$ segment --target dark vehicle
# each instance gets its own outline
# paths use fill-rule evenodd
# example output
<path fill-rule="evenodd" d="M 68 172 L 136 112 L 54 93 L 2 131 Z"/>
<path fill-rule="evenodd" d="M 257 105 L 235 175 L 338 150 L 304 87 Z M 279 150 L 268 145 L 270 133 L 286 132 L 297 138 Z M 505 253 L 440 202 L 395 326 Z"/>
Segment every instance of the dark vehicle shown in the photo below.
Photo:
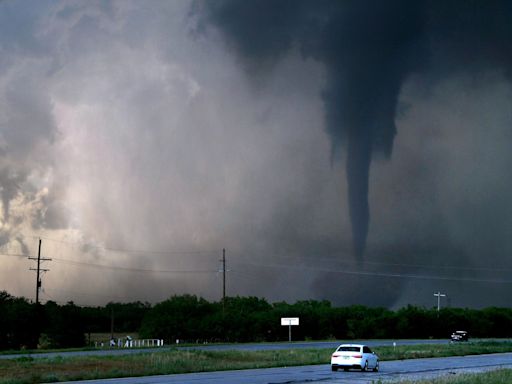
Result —
<path fill-rule="evenodd" d="M 454 342 L 467 341 L 469 340 L 469 336 L 467 331 L 456 331 L 451 334 L 451 341 Z"/>

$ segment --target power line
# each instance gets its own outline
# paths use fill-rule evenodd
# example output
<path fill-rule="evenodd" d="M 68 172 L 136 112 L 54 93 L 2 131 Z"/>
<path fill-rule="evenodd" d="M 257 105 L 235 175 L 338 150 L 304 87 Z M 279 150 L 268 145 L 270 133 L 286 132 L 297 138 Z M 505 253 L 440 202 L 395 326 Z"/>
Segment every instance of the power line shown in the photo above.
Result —
<path fill-rule="evenodd" d="M 284 265 L 278 264 L 260 264 L 249 261 L 232 261 L 232 263 L 267 268 L 279 268 L 291 270 L 305 269 L 323 272 L 369 276 L 399 278 L 452 281 L 510 284 L 512 280 L 502 279 L 442 276 L 438 276 L 404 273 L 378 272 L 367 271 L 349 270 L 339 268 L 311 266 L 301 266 L 289 264 Z M 52 258 L 58 262 L 76 266 L 132 272 L 148 273 L 191 274 L 218 273 L 218 271 L 212 269 L 200 270 L 178 270 L 156 269 L 133 268 L 120 266 L 78 261 L 60 258 Z M 422 264 L 364 261 L 359 262 L 347 260 L 336 260 L 341 264 L 383 265 L 384 266 L 421 268 L 430 269 L 450 269 L 476 271 L 496 271 L 503 272 L 511 270 L 507 268 L 474 267 L 452 266 L 437 266 Z M 93 246 L 95 247 L 114 252 L 158 254 L 209 254 L 214 251 L 158 251 L 140 250 L 120 249 L 97 246 Z M 25 258 L 26 257 L 34 259 L 34 256 L 12 253 L 2 253 L 0 255 L 4 256 Z M 55 242 L 71 245 L 86 245 L 82 243 L 70 242 L 42 237 L 44 239 Z M 226 271 L 223 269 L 223 297 L 225 297 L 225 283 Z M 325 257 L 314 256 L 315 260 L 322 259 L 332 261 L 335 257 Z M 313 256 L 302 255 L 303 258 L 313 258 Z"/>
<path fill-rule="evenodd" d="M 72 265 L 103 269 L 117 270 L 131 272 L 154 273 L 183 273 L 187 274 L 200 273 L 218 273 L 218 270 L 211 269 L 205 270 L 178 270 L 156 269 L 132 268 L 119 266 L 94 263 L 84 262 L 61 258 L 55 258 L 50 259 L 41 259 L 41 261 L 49 261 L 51 260 L 60 263 Z M 31 260 L 37 260 L 37 257 L 29 255 L 0 253 L 0 256 L 13 257 L 23 258 L 27 258 Z M 46 269 L 41 271 L 47 271 Z"/>
<path fill-rule="evenodd" d="M 346 252 L 336 252 L 329 255 L 313 255 L 315 254 L 279 256 L 279 259 L 309 259 L 317 261 L 324 260 L 331 262 L 334 261 L 339 263 L 352 264 L 358 264 L 379 265 L 399 267 L 421 268 L 432 269 L 448 269 L 474 271 L 512 271 L 512 268 L 506 268 L 502 267 L 498 268 L 479 266 L 474 267 L 458 265 L 434 265 L 407 263 L 403 263 L 379 261 L 372 261 L 372 259 L 360 261 L 353 260 L 339 259 L 340 255 L 344 256 L 350 254 Z M 219 250 L 201 250 L 197 251 L 187 250 L 178 250 L 164 251 L 108 247 L 99 245 L 80 242 L 76 242 L 54 239 L 42 236 L 41 239 L 73 246 L 84 246 L 111 252 L 122 253 L 150 254 L 171 255 L 214 255 L 219 253 Z"/>
<path fill-rule="evenodd" d="M 267 268 L 300 269 L 308 269 L 323 272 L 369 276 L 416 279 L 471 282 L 511 284 L 512 280 L 500 279 L 470 278 L 409 274 L 363 271 L 347 270 L 328 268 L 313 266 L 301 266 L 270 264 L 260 264 L 251 262 L 237 261 L 231 261 L 235 264 L 242 264 Z M 151 269 L 134 268 L 75 261 L 67 259 L 57 258 L 51 260 L 61 263 L 77 266 L 81 266 L 93 268 L 114 270 L 130 272 L 150 273 L 185 274 L 199 274 L 218 273 L 218 270 L 173 270 Z M 28 255 L 3 253 L 2 256 L 25 258 L 35 259 Z M 494 269 L 486 268 L 481 270 L 505 271 L 507 269 Z M 423 267 L 436 268 L 433 266 L 426 266 L 414 265 L 418 267 Z M 396 265 L 393 263 L 383 263 L 378 264 L 385 265 Z M 478 271 L 478 268 L 465 268 Z M 240 271 L 234 270 L 231 272 L 240 273 Z M 401 266 L 407 264 L 397 264 Z"/>
<path fill-rule="evenodd" d="M 182 273 L 187 274 L 200 273 L 216 273 L 219 271 L 215 270 L 174 270 L 152 269 L 134 268 L 118 266 L 93 263 L 75 261 L 67 259 L 57 258 L 53 258 L 53 260 L 59 262 L 72 265 L 103 269 L 117 270 L 131 272 L 156 273 Z"/>
<path fill-rule="evenodd" d="M 369 276 L 381 277 L 400 278 L 431 280 L 453 281 L 472 282 L 508 284 L 512 284 L 512 280 L 498 279 L 467 278 L 460 277 L 438 276 L 419 275 L 394 273 L 377 272 L 363 271 L 345 270 L 322 267 L 316 267 L 310 266 L 305 269 L 322 272 Z M 304 267 L 294 265 L 264 264 L 247 263 L 232 261 L 231 264 L 243 264 L 266 268 L 304 270 Z"/>
<path fill-rule="evenodd" d="M 12 257 L 27 258 L 33 257 L 34 256 L 23 254 L 18 254 L 4 253 L 0 253 L 0 256 Z"/>
<path fill-rule="evenodd" d="M 406 263 L 381 262 L 367 261 L 336 260 L 338 264 L 352 264 L 375 265 L 418 268 L 433 269 L 448 269 L 474 271 L 504 272 L 508 271 L 512 271 L 512 268 L 501 268 L 479 267 L 470 267 L 446 265 L 445 266 L 439 265 L 414 264 Z M 169 271 L 149 270 L 142 269 L 111 266 L 91 263 L 82 262 L 65 259 L 53 258 L 53 260 L 68 264 L 89 266 L 94 267 L 114 269 L 124 269 L 143 272 L 160 272 L 177 273 L 181 271 Z M 0 253 L 0 256 L 26 258 L 36 257 L 34 256 L 25 254 L 5 253 Z M 323 257 L 310 257 L 304 256 L 304 258 L 319 260 L 324 260 L 333 261 L 333 258 L 327 256 Z M 185 273 L 208 273 L 213 271 L 207 270 L 209 271 L 182 271 Z M 240 263 L 253 264 L 253 262 L 244 260 L 240 261 Z M 290 258 L 299 259 L 302 257 L 296 257 L 290 256 L 284 258 Z M 192 251 L 189 253 L 207 253 L 201 251 L 197 252 Z M 182 252 L 177 252 L 177 254 L 186 254 Z"/>
<path fill-rule="evenodd" d="M 376 262 L 369 261 L 365 262 L 363 261 L 364 264 L 379 265 L 395 266 L 404 267 L 423 268 L 430 269 L 451 269 L 456 270 L 479 271 L 512 271 L 512 268 L 501 268 L 479 267 L 469 267 L 449 265 L 438 265 L 436 266 L 432 265 L 420 264 L 398 263 Z M 357 263 L 356 261 L 351 263 Z"/>
<path fill-rule="evenodd" d="M 381 261 L 363 260 L 348 260 L 340 258 L 339 254 L 335 254 L 331 256 L 323 255 L 324 256 L 311 255 L 299 255 L 279 256 L 279 260 L 286 259 L 291 259 L 296 262 L 300 260 L 326 261 L 330 263 L 336 262 L 338 264 L 374 265 L 380 265 L 396 267 L 427 268 L 425 269 L 448 269 L 474 271 L 488 271 L 492 272 L 496 271 L 501 272 L 508 271 L 512 271 L 512 268 L 506 268 L 504 267 L 496 268 L 480 266 L 471 267 L 458 265 L 430 265 L 424 264 L 402 263 Z M 247 260 L 248 263 L 253 262 L 242 255 L 241 259 Z"/>
<path fill-rule="evenodd" d="M 46 240 L 53 242 L 60 243 L 72 246 L 88 247 L 97 249 L 101 249 L 106 251 L 118 253 L 125 253 L 148 254 L 173 255 L 180 254 L 186 255 L 199 254 L 218 254 L 219 250 L 201 250 L 197 251 L 187 250 L 177 250 L 163 251 L 155 250 L 135 249 L 123 248 L 109 247 L 95 244 L 91 244 L 80 242 L 74 242 L 62 240 L 53 239 L 45 237 L 40 238 Z"/>

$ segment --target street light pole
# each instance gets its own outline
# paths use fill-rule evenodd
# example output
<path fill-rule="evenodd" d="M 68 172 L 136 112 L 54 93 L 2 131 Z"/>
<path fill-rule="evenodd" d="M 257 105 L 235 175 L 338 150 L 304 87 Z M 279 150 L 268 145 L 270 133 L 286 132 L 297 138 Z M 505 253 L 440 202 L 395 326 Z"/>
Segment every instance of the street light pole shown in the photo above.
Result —
<path fill-rule="evenodd" d="M 434 296 L 437 296 L 437 310 L 439 313 L 440 309 L 440 298 L 442 297 L 446 297 L 446 294 L 444 294 L 438 291 L 437 293 L 434 293 Z"/>

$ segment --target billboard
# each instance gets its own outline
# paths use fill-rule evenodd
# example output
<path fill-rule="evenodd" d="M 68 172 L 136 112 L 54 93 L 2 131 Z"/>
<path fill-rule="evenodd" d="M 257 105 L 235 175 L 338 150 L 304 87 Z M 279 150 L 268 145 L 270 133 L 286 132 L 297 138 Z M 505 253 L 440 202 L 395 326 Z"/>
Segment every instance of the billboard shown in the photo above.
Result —
<path fill-rule="evenodd" d="M 282 326 L 299 325 L 299 318 L 281 318 L 281 324 Z"/>

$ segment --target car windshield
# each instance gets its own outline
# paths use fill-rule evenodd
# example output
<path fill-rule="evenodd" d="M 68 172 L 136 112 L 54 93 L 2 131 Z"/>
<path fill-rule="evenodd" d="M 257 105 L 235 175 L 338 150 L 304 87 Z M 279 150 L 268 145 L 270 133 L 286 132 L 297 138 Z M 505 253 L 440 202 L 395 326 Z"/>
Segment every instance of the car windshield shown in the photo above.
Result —
<path fill-rule="evenodd" d="M 342 346 L 340 347 L 339 347 L 338 351 L 343 352 L 360 352 L 360 347 L 352 346 Z"/>

